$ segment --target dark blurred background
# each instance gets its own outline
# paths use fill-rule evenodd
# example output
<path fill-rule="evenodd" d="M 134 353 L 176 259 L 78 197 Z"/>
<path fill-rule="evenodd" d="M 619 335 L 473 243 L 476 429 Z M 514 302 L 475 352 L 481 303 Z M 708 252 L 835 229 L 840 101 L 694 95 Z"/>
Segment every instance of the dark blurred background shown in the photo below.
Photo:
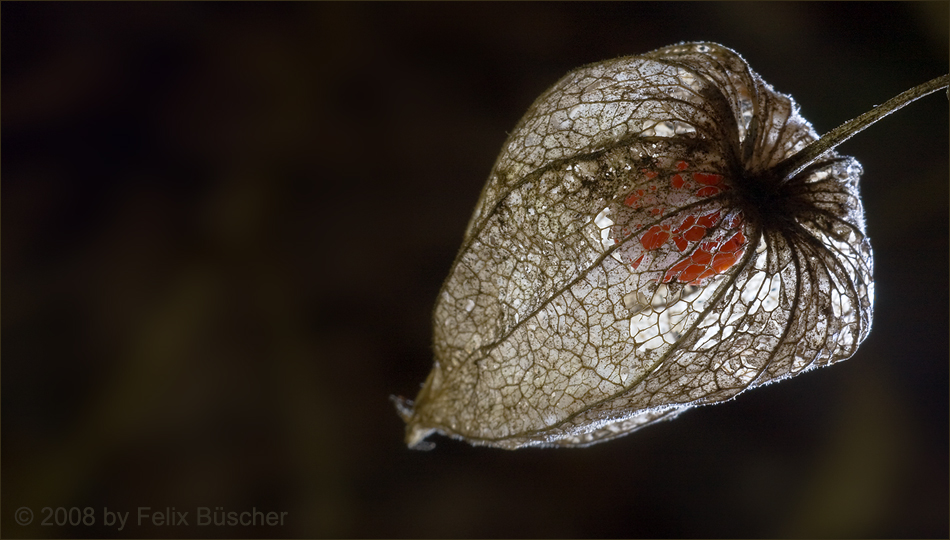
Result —
<path fill-rule="evenodd" d="M 434 452 L 408 451 L 389 394 L 414 396 L 430 368 L 430 312 L 478 195 L 504 139 L 534 98 L 573 67 L 688 40 L 713 40 L 734 48 L 777 90 L 791 94 L 820 134 L 911 87 L 948 71 L 948 3 L 586 3 L 476 4 L 2 3 L 2 210 L 3 214 L 2 531 L 4 537 L 148 536 L 411 537 L 947 537 L 948 527 L 948 102 L 942 91 L 908 107 L 840 147 L 862 163 L 867 226 L 875 250 L 876 308 L 872 334 L 853 359 L 588 449 L 499 451 L 437 438 Z M 198 507 L 289 512 L 283 527 L 196 527 L 195 512 Z M 46 508 L 94 507 L 95 526 L 40 526 Z M 135 525 L 136 509 L 189 511 L 190 527 Z M 123 532 L 102 525 L 103 507 L 132 515 Z M 26 506 L 36 515 L 28 527 L 14 522 L 15 509 Z"/>

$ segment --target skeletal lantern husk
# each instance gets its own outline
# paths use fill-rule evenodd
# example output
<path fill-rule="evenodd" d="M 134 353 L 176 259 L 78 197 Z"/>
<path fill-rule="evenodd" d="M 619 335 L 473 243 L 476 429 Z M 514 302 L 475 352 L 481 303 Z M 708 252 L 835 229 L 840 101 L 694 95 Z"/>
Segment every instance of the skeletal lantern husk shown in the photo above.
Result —
<path fill-rule="evenodd" d="M 858 191 L 859 163 L 830 151 L 790 178 L 776 177 L 774 167 L 818 137 L 790 97 L 774 91 L 734 51 L 713 43 L 683 43 L 646 54 L 597 63 L 572 71 L 536 100 L 506 142 L 483 191 L 434 310 L 434 365 L 415 401 L 396 400 L 407 427 L 406 443 L 420 448 L 434 431 L 475 444 L 512 449 L 530 445 L 583 446 L 612 439 L 695 406 L 728 400 L 743 391 L 850 357 L 869 332 L 873 297 L 872 262 Z"/>

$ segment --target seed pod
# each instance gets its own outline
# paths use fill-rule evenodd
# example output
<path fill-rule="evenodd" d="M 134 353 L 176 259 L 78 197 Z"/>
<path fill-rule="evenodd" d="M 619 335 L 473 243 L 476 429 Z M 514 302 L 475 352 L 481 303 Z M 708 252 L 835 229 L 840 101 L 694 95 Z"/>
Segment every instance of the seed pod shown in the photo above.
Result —
<path fill-rule="evenodd" d="M 399 399 L 396 403 L 407 424 L 407 444 L 419 448 L 433 431 L 478 444 L 512 449 L 530 445 L 584 446 L 618 437 L 697 405 L 723 402 L 746 390 L 850 357 L 869 332 L 873 300 L 872 257 L 858 191 L 859 163 L 832 150 L 789 172 L 786 160 L 819 138 L 791 97 L 774 91 L 733 50 L 711 43 L 686 43 L 586 66 L 568 74 L 536 100 L 506 142 L 478 202 L 434 311 L 434 366 L 415 402 Z"/>

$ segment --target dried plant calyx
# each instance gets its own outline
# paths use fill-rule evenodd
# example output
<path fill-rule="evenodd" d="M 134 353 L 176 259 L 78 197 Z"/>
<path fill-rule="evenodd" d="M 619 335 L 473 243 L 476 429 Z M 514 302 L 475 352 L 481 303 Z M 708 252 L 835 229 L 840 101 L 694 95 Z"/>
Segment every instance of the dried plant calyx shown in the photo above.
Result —
<path fill-rule="evenodd" d="M 746 390 L 851 357 L 870 329 L 873 299 L 872 260 L 858 188 L 861 166 L 832 149 L 850 135 L 923 94 L 880 107 L 820 140 L 791 97 L 774 91 L 734 51 L 713 43 L 685 43 L 573 70 L 537 99 L 507 140 L 484 189 L 434 311 L 434 366 L 414 402 L 396 397 L 397 408 L 407 424 L 406 441 L 411 447 L 426 448 L 425 438 L 435 432 L 477 444 L 512 449 L 530 445 L 583 446 L 615 438 L 698 405 L 722 402 Z M 948 85 L 945 77 L 931 82 L 929 92 Z"/>

